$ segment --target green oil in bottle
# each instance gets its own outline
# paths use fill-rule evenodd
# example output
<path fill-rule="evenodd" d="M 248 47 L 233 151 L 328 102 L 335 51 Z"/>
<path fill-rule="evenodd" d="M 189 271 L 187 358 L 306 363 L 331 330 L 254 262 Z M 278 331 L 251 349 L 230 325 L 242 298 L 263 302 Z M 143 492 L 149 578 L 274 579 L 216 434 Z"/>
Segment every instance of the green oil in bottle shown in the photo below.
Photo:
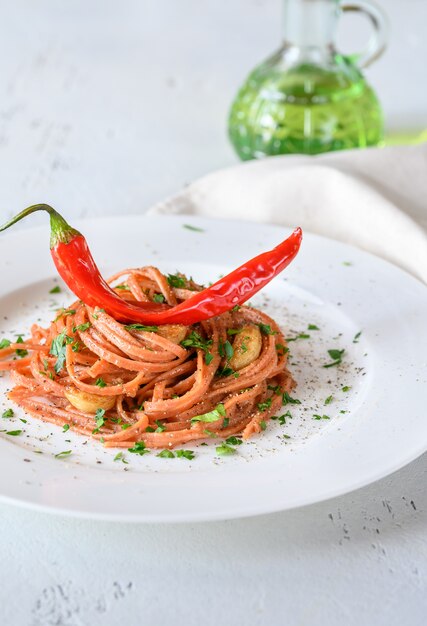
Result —
<path fill-rule="evenodd" d="M 244 160 L 271 155 L 295 153 L 316 154 L 330 151 L 378 145 L 382 141 L 383 127 L 383 117 L 381 108 L 375 94 L 355 67 L 347 64 L 342 57 L 337 65 L 345 66 L 345 71 L 332 71 L 304 63 L 284 74 L 269 71 L 264 66 L 254 71 L 240 91 L 232 106 L 229 119 L 229 132 L 230 138 L 240 158 Z"/>

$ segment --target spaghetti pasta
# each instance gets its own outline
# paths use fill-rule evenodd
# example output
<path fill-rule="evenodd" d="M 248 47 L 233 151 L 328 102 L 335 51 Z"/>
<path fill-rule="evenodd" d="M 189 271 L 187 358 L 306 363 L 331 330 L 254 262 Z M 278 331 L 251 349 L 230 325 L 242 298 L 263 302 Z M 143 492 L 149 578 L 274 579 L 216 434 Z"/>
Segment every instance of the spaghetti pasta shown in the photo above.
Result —
<path fill-rule="evenodd" d="M 287 351 L 284 336 L 275 321 L 262 312 L 249 306 L 242 306 L 191 326 L 176 325 L 150 326 L 120 323 L 101 308 L 88 306 L 80 301 L 61 311 L 47 329 L 35 324 L 31 327 L 31 337 L 22 343 L 9 345 L 0 351 L 0 370 L 10 370 L 15 387 L 9 392 L 9 398 L 34 417 L 62 426 L 66 425 L 81 434 L 101 441 L 105 447 L 129 447 L 140 441 L 149 448 L 170 448 L 187 442 L 215 437 L 224 438 L 238 434 L 246 439 L 262 431 L 267 420 L 280 409 L 283 395 L 296 385 L 287 367 Z M 164 302 L 173 306 L 186 300 L 203 288 L 181 274 L 171 280 L 154 267 L 124 270 L 109 279 L 116 293 L 129 302 Z M 22 358 L 14 357 L 17 349 L 29 352 Z"/>

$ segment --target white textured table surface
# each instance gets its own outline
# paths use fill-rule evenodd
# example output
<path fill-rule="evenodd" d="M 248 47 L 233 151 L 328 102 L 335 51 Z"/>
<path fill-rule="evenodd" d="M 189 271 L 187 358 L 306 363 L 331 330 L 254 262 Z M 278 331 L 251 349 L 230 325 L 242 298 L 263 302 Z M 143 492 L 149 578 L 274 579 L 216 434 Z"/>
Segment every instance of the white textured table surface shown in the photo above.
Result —
<path fill-rule="evenodd" d="M 247 520 L 211 524 L 172 526 L 132 526 L 66 519 L 0 505 L 0 622 L 12 626 L 87 626 L 125 624 L 246 624 L 401 626 L 425 624 L 427 611 L 427 455 L 396 474 L 360 491 L 326 503 L 291 512 Z M 1 219 L 30 203 L 47 200 L 71 216 L 139 212 L 203 173 L 235 162 L 225 136 L 225 113 L 238 83 L 252 66 L 274 48 L 279 35 L 279 0 L 213 0 L 77 1 L 66 3 L 16 0 L 0 6 L 0 173 Z M 410 119 L 414 125 L 425 123 L 426 90 L 420 85 L 426 48 L 416 24 L 426 23 L 426 2 L 383 1 L 395 23 L 394 38 L 388 55 L 368 74 L 382 98 L 391 127 Z M 396 71 L 400 79 L 398 92 L 395 85 Z"/>

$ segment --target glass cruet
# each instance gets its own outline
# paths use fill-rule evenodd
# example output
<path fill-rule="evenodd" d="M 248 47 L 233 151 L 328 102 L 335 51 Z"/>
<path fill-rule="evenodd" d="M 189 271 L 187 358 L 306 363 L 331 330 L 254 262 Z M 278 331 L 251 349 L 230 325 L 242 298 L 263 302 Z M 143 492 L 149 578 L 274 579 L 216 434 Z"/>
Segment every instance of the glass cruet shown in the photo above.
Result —
<path fill-rule="evenodd" d="M 360 71 L 381 55 L 386 45 L 386 18 L 377 6 L 365 0 L 344 1 L 334 0 L 284 0 L 284 39 L 280 49 L 253 70 L 239 91 L 231 107 L 229 118 L 229 137 L 240 158 L 244 160 L 272 155 L 295 153 L 314 154 L 337 150 L 378 145 L 383 137 L 383 116 L 381 107 L 375 94 Z M 348 56 L 341 54 L 335 49 L 334 38 L 338 19 L 343 12 L 358 11 L 368 16 L 375 28 L 366 50 L 362 53 Z"/>

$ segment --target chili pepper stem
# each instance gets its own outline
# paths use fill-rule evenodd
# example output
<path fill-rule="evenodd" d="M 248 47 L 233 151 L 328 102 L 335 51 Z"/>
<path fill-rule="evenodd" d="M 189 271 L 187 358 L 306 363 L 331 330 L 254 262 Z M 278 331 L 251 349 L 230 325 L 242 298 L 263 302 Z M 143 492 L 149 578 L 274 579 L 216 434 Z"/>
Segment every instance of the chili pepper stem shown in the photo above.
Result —
<path fill-rule="evenodd" d="M 37 204 L 28 207 L 15 216 L 1 227 L 0 228 L 0 232 L 5 230 L 27 216 L 37 211 L 46 211 L 50 216 L 50 225 L 51 229 L 50 246 L 51 248 L 55 247 L 58 243 L 68 244 L 73 237 L 80 234 L 78 231 L 71 227 L 61 215 L 52 207 L 46 204 Z"/>

